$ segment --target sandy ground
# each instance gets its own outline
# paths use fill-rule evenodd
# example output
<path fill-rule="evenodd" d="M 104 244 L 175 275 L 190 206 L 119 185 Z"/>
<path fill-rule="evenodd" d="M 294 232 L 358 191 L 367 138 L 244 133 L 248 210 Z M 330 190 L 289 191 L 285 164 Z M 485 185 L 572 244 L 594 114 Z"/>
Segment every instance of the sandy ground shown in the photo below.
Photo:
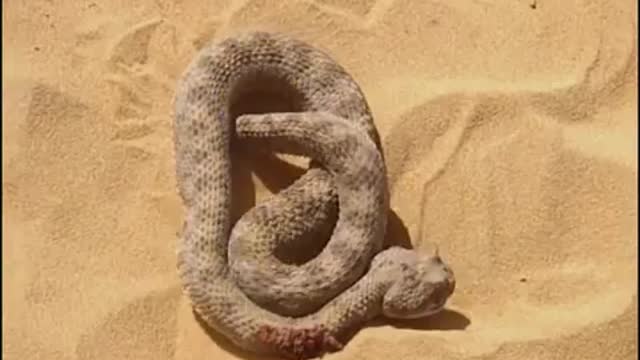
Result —
<path fill-rule="evenodd" d="M 427 251 L 437 244 L 457 274 L 457 287 L 446 312 L 426 320 L 407 322 L 377 321 L 358 333 L 344 350 L 326 359 L 633 359 L 637 350 L 637 203 L 636 199 L 637 21 L 635 1 L 464 1 L 340 0 L 114 1 L 3 1 L 3 309 L 3 357 L 7 359 L 259 359 L 235 349 L 215 334 L 208 334 L 196 323 L 176 277 L 174 248 L 184 213 L 175 186 L 172 138 L 172 97 L 176 80 L 196 51 L 208 41 L 242 29 L 285 30 L 330 52 L 360 82 L 375 115 L 387 157 L 395 221 L 388 236 L 409 239 L 416 248 Z M 269 195 L 264 185 L 256 178 L 256 197 Z"/>

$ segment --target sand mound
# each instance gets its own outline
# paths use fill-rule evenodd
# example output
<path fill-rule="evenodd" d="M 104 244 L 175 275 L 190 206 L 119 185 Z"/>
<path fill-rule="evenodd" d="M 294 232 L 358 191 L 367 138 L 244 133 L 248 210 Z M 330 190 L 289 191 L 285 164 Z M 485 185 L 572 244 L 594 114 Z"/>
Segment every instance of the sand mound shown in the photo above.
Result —
<path fill-rule="evenodd" d="M 357 334 L 344 351 L 326 357 L 333 359 L 633 359 L 637 350 L 637 217 L 636 184 L 637 10 L 635 2 L 581 1 L 339 1 L 335 0 L 174 2 L 143 1 L 135 2 L 4 3 L 3 44 L 3 224 L 4 356 L 8 359 L 225 359 L 258 358 L 236 350 L 216 334 L 207 334 L 195 320 L 175 274 L 175 235 L 182 223 L 182 208 L 175 187 L 172 135 L 172 99 L 175 81 L 196 51 L 210 40 L 244 28 L 286 31 L 329 51 L 361 84 L 375 114 L 387 158 L 395 218 L 388 236 L 427 251 L 437 243 L 457 274 L 457 287 L 448 310 L 432 318 L 409 322 L 377 321 Z M 247 196 L 260 198 L 269 192 L 258 180 Z"/>

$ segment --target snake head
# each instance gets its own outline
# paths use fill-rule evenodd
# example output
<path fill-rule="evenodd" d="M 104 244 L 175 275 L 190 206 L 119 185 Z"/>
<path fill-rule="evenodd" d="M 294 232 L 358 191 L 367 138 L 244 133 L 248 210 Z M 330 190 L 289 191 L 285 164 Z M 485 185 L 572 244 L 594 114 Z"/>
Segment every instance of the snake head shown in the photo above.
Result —
<path fill-rule="evenodd" d="M 398 249 L 388 249 L 394 251 L 393 256 L 386 257 L 395 271 L 389 271 L 391 284 L 383 299 L 382 312 L 387 318 L 410 319 L 429 316 L 442 310 L 447 300 L 453 292 L 455 287 L 455 278 L 453 272 L 437 253 L 433 255 L 423 255 L 414 250 Z"/>

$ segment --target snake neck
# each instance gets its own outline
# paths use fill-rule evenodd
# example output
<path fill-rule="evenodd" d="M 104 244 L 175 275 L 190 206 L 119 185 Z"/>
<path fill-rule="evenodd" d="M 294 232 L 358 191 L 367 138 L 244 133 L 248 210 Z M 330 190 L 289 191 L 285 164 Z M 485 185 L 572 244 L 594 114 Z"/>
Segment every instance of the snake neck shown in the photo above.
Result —
<path fill-rule="evenodd" d="M 393 284 L 394 275 L 400 270 L 392 263 L 380 262 L 374 263 L 368 271 L 361 279 L 339 296 L 327 304 L 317 313 L 309 317 L 312 323 L 319 324 L 324 327 L 331 330 L 332 335 L 338 337 L 343 337 L 366 322 L 382 314 L 382 307 L 384 296 Z"/>

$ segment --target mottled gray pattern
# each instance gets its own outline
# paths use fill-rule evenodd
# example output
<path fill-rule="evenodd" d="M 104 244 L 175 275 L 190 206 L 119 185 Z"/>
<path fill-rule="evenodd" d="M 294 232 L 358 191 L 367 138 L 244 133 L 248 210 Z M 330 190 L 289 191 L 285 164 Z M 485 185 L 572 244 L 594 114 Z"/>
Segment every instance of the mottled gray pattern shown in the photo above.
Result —
<path fill-rule="evenodd" d="M 454 275 L 437 255 L 431 256 L 395 247 L 382 251 L 388 208 L 386 171 L 379 140 L 367 103 L 359 87 L 347 73 L 325 53 L 284 35 L 253 32 L 230 38 L 202 50 L 187 69 L 176 91 L 174 128 L 178 187 L 186 208 L 186 217 L 178 255 L 178 270 L 185 290 L 198 314 L 213 328 L 247 350 L 307 358 L 340 348 L 339 338 L 347 331 L 378 315 L 400 318 L 425 316 L 440 310 L 454 289 Z M 231 229 L 230 211 L 232 191 L 230 145 L 235 135 L 251 148 L 255 146 L 279 152 L 307 156 L 313 161 L 310 169 L 292 185 L 244 214 Z M 285 263 L 275 256 L 276 250 L 299 242 L 331 218 L 330 212 L 337 207 L 337 221 L 327 244 L 317 256 L 302 264 Z M 233 104 L 255 88 L 268 92 L 286 93 L 291 100 L 291 110 L 262 114 L 236 114 Z"/>

